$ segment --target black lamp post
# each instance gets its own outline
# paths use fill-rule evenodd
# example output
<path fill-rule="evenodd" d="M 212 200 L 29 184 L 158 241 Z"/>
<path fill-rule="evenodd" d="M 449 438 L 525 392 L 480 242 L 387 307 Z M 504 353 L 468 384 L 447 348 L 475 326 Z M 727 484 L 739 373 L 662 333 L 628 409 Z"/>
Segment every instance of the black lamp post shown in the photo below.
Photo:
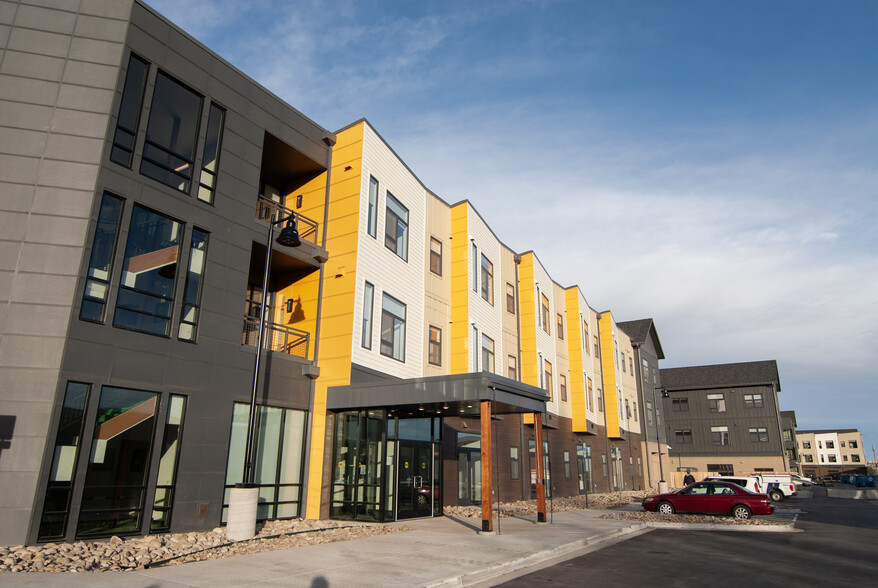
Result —
<path fill-rule="evenodd" d="M 301 243 L 297 228 L 297 220 L 294 212 L 287 216 L 281 217 L 279 212 L 274 215 L 280 218 L 270 221 L 266 246 L 266 256 L 264 265 L 259 322 L 252 386 L 249 418 L 248 423 L 244 461 L 243 483 L 250 488 L 254 483 L 255 468 L 253 466 L 253 453 L 257 399 L 259 376 L 265 328 L 265 313 L 272 248 L 272 242 L 275 224 L 287 223 L 275 241 L 280 245 L 288 247 L 298 247 Z"/>

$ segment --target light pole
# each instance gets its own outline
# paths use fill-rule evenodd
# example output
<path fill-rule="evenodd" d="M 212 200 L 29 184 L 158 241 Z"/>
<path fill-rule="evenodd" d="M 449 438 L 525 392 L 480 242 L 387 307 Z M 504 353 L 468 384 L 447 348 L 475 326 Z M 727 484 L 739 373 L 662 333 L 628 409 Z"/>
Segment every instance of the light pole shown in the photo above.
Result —
<path fill-rule="evenodd" d="M 654 422 L 657 447 L 659 461 L 660 477 L 658 484 L 659 493 L 666 493 L 668 489 L 667 487 L 667 483 L 664 479 L 663 471 L 661 446 L 659 429 L 658 418 L 656 417 Z M 662 390 L 662 398 L 665 398 L 667 393 L 664 388 L 653 387 L 653 402 L 656 413 L 654 414 L 658 415 L 658 406 L 656 400 L 656 389 Z"/>
<path fill-rule="evenodd" d="M 275 225 L 287 223 L 275 241 L 280 245 L 290 247 L 298 247 L 301 243 L 297 228 L 297 221 L 295 212 L 283 217 L 278 210 L 269 222 L 262 286 L 258 331 L 253 373 L 249 415 L 244 459 L 243 482 L 231 489 L 227 522 L 226 535 L 228 539 L 238 541 L 252 539 L 255 535 L 258 500 L 258 488 L 254 482 L 255 472 L 253 455 L 259 376 L 263 346 L 265 326 L 265 314 L 274 230 Z"/>

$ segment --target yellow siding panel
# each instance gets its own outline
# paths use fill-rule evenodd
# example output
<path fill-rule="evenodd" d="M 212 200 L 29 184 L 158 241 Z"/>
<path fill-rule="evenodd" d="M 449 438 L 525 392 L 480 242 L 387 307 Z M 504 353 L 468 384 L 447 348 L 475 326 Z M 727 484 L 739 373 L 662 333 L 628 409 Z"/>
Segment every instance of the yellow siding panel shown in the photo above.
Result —
<path fill-rule="evenodd" d="M 450 314 L 451 318 L 450 337 L 450 374 L 460 374 L 468 372 L 469 337 L 468 250 L 469 245 L 468 236 L 468 203 L 461 203 L 450 210 L 451 231 L 450 261 L 451 286 L 451 295 Z"/>
<path fill-rule="evenodd" d="M 565 297 L 567 312 L 566 336 L 568 344 L 570 377 L 569 388 L 572 412 L 572 421 L 573 432 L 587 432 L 587 415 L 586 386 L 583 372 L 582 353 L 582 342 L 579 297 L 579 291 L 577 287 L 572 287 L 565 290 Z M 583 344 L 588 345 L 588 340 Z"/>
<path fill-rule="evenodd" d="M 600 315 L 599 321 L 600 331 L 601 364 L 603 377 L 605 406 L 605 415 L 608 437 L 619 437 L 621 433 L 620 429 L 616 375 L 615 364 L 615 353 L 612 334 L 612 317 L 609 312 L 605 312 Z"/>

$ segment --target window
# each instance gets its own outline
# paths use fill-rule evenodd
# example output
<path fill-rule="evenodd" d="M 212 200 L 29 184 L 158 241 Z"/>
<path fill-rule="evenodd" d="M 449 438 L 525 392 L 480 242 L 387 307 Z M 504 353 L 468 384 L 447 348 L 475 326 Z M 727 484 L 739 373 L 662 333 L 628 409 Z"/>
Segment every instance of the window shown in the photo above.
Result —
<path fill-rule="evenodd" d="M 762 394 L 744 394 L 744 403 L 746 408 L 763 408 L 763 399 Z"/>
<path fill-rule="evenodd" d="M 680 398 L 672 398 L 672 411 L 677 412 L 689 412 L 689 406 L 688 397 L 682 397 Z"/>
<path fill-rule="evenodd" d="M 591 378 L 586 377 L 587 387 L 587 396 L 588 410 L 594 412 L 593 397 L 593 383 Z"/>
<path fill-rule="evenodd" d="M 624 352 L 622 353 L 621 362 L 621 371 L 624 373 L 626 373 L 626 369 L 625 356 Z"/>
<path fill-rule="evenodd" d="M 207 250 L 208 233 L 194 227 L 192 234 L 189 256 L 189 264 L 186 280 L 178 338 L 182 340 L 195 342 L 200 312 L 200 304 Z"/>
<path fill-rule="evenodd" d="M 749 434 L 751 442 L 768 442 L 768 437 L 767 428 L 763 427 L 757 427 L 753 428 L 749 428 Z"/>
<path fill-rule="evenodd" d="M 711 427 L 711 431 L 712 443 L 715 445 L 729 445 L 729 435 L 727 426 L 718 426 L 714 427 Z"/>
<path fill-rule="evenodd" d="M 848 455 L 843 455 L 843 461 L 848 461 Z"/>
<path fill-rule="evenodd" d="M 509 283 L 506 283 L 506 309 L 508 313 L 514 314 L 516 313 L 515 304 L 515 289 L 513 285 Z"/>
<path fill-rule="evenodd" d="M 541 313 L 542 327 L 546 333 L 550 334 L 549 317 L 549 302 L 547 297 L 543 294 L 541 294 Z"/>
<path fill-rule="evenodd" d="M 482 370 L 492 373 L 495 373 L 494 352 L 494 340 L 482 333 L 481 343 L 482 351 Z"/>
<path fill-rule="evenodd" d="M 135 205 L 132 215 L 114 318 L 114 326 L 166 337 L 169 333 L 174 301 L 176 270 L 183 230 L 182 224 L 170 218 Z"/>
<path fill-rule="evenodd" d="M 172 508 L 174 501 L 175 486 L 177 475 L 177 464 L 179 457 L 181 435 L 187 398 L 180 395 L 170 395 L 161 446 L 161 454 L 159 458 L 159 467 L 150 526 L 150 532 L 167 532 L 170 528 Z"/>
<path fill-rule="evenodd" d="M 493 282 L 493 265 L 482 253 L 481 260 L 481 297 L 493 306 L 494 301 Z"/>
<path fill-rule="evenodd" d="M 140 173 L 182 192 L 189 193 L 202 107 L 202 97 L 162 72 L 157 73 L 143 151 Z"/>
<path fill-rule="evenodd" d="M 726 411 L 725 403 L 723 394 L 708 394 L 707 397 L 708 404 L 708 408 L 709 412 L 717 412 L 717 413 Z"/>
<path fill-rule="evenodd" d="M 594 337 L 593 335 L 593 340 L 594 356 L 596 357 L 600 357 L 600 349 L 597 335 L 595 335 Z"/>
<path fill-rule="evenodd" d="M 431 237 L 430 246 L 430 259 L 429 263 L 431 272 L 440 276 L 442 275 L 442 243 L 435 238 Z"/>
<path fill-rule="evenodd" d="M 583 349 L 586 354 L 590 354 L 590 343 L 588 323 L 584 320 L 582 320 L 582 341 Z"/>
<path fill-rule="evenodd" d="M 628 399 L 625 399 L 624 403 L 625 409 L 625 418 L 630 420 L 631 416 L 631 407 Z"/>
<path fill-rule="evenodd" d="M 603 475 L 604 478 L 608 478 L 608 468 L 607 457 L 606 453 L 602 453 L 601 456 L 602 463 Z"/>
<path fill-rule="evenodd" d="M 379 181 L 370 175 L 367 225 L 367 233 L 374 238 L 377 236 L 377 217 L 378 203 Z"/>
<path fill-rule="evenodd" d="M 123 201 L 118 197 L 105 193 L 103 196 L 93 241 L 91 254 L 80 312 L 80 319 L 95 322 L 103 322 L 105 306 L 110 282 Z"/>
<path fill-rule="evenodd" d="M 197 198 L 209 204 L 213 204 L 216 182 L 224 123 L 225 111 L 215 104 L 211 104 L 205 141 L 202 152 L 202 165 Z"/>
<path fill-rule="evenodd" d="M 149 67 L 148 63 L 131 53 L 129 58 L 128 67 L 117 119 L 117 124 L 113 139 L 113 144 L 110 154 L 110 160 L 131 169 L 135 144 Z"/>
<path fill-rule="evenodd" d="M 646 359 L 642 359 L 642 379 L 647 382 L 649 381 L 649 364 L 647 360 Z"/>
<path fill-rule="evenodd" d="M 570 454 L 569 450 L 564 450 L 563 452 L 564 474 L 566 479 L 571 479 L 572 473 L 571 469 Z"/>
<path fill-rule="evenodd" d="M 361 346 L 366 349 L 371 349 L 372 345 L 372 321 L 374 301 L 374 287 L 370 282 L 365 282 L 364 286 L 362 328 L 361 333 Z"/>
<path fill-rule="evenodd" d="M 635 422 L 639 421 L 638 420 L 638 415 L 637 410 L 636 401 L 632 401 L 633 415 Z"/>
<path fill-rule="evenodd" d="M 474 241 L 471 243 L 472 255 L 472 289 L 474 292 L 478 292 L 478 278 L 479 274 L 478 257 L 478 250 L 476 245 Z"/>
<path fill-rule="evenodd" d="M 567 401 L 567 380 L 566 375 L 561 374 L 563 375 L 559 375 L 559 388 L 561 397 L 561 401 Z"/>
<path fill-rule="evenodd" d="M 550 400 L 552 400 L 553 394 L 552 368 L 552 364 L 548 361 L 544 361 L 544 379 L 545 389 Z"/>
<path fill-rule="evenodd" d="M 515 446 L 510 446 L 510 474 L 511 480 L 516 480 L 520 479 L 520 462 L 519 447 Z"/>
<path fill-rule="evenodd" d="M 471 342 L 472 360 L 472 372 L 479 372 L 479 351 L 480 347 L 479 343 L 478 330 L 475 325 L 472 325 L 472 338 Z"/>
<path fill-rule="evenodd" d="M 634 375 L 633 364 L 633 357 L 629 354 L 628 358 L 629 368 L 629 373 L 633 375 Z"/>
<path fill-rule="evenodd" d="M 845 441 L 841 441 L 840 444 L 843 449 L 845 446 Z"/>
<path fill-rule="evenodd" d="M 811 442 L 809 441 L 803 441 L 802 444 L 802 448 L 805 449 L 811 449 Z"/>
<path fill-rule="evenodd" d="M 854 440 L 852 440 L 848 442 L 849 449 L 850 448 L 858 448 L 858 441 Z"/>
<path fill-rule="evenodd" d="M 834 441 L 829 440 L 825 442 L 825 444 L 827 449 L 834 449 L 835 447 Z"/>
<path fill-rule="evenodd" d="M 381 346 L 381 354 L 403 362 L 405 361 L 405 335 L 406 305 L 384 292 L 382 303 Z"/>
<path fill-rule="evenodd" d="M 507 375 L 510 379 L 517 380 L 517 359 L 514 355 L 509 355 L 507 359 Z"/>
<path fill-rule="evenodd" d="M 600 388 L 597 388 L 596 401 L 597 399 L 597 407 L 599 412 L 603 412 L 603 401 L 602 392 Z"/>
<path fill-rule="evenodd" d="M 431 325 L 429 328 L 429 343 L 428 360 L 430 364 L 440 366 L 441 364 L 441 329 Z"/>
<path fill-rule="evenodd" d="M 791 442 L 792 440 L 792 431 L 789 429 L 784 429 L 783 432 L 783 441 L 786 442 Z"/>
<path fill-rule="evenodd" d="M 563 327 L 563 318 L 561 314 L 556 314 L 556 323 L 557 335 L 560 340 L 564 340 Z"/>
<path fill-rule="evenodd" d="M 681 443 L 690 444 L 693 442 L 692 432 L 691 429 L 682 429 L 680 430 L 675 430 L 675 442 L 679 444 Z"/>
<path fill-rule="evenodd" d="M 68 382 L 66 389 L 55 441 L 52 465 L 50 472 L 39 530 L 39 541 L 45 541 L 51 539 L 63 540 L 67 524 L 78 457 L 85 419 L 85 412 L 91 384 Z"/>
<path fill-rule="evenodd" d="M 851 460 L 854 462 L 860 462 L 860 456 L 857 454 L 852 454 L 851 456 Z"/>
<path fill-rule="evenodd" d="M 650 426 L 653 424 L 653 407 L 652 402 L 648 401 L 646 401 L 646 405 L 647 421 Z"/>
<path fill-rule="evenodd" d="M 385 226 L 385 246 L 392 251 L 403 260 L 407 261 L 408 229 L 408 210 L 388 191 L 386 195 L 387 204 Z"/>
<path fill-rule="evenodd" d="M 805 462 L 809 463 L 813 463 L 813 455 L 811 454 L 801 454 L 804 456 L 805 460 Z"/>
<path fill-rule="evenodd" d="M 661 412 L 657 405 L 655 413 L 656 413 L 656 425 L 659 426 L 661 425 Z"/>
<path fill-rule="evenodd" d="M 837 457 L 835 454 L 832 454 L 828 455 L 828 461 L 832 463 L 836 463 L 837 461 Z"/>

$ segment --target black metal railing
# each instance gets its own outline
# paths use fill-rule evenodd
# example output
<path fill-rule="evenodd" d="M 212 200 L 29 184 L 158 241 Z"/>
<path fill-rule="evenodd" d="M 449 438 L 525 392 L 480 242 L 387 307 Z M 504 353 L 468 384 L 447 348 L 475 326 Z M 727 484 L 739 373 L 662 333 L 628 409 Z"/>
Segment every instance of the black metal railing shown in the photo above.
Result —
<path fill-rule="evenodd" d="M 283 353 L 307 359 L 309 351 L 310 333 L 275 323 L 266 322 L 265 327 L 263 348 L 269 350 Z M 254 347 L 257 345 L 259 325 L 259 317 L 244 316 L 242 344 Z"/>
<path fill-rule="evenodd" d="M 318 223 L 307 217 L 298 213 L 262 196 L 258 196 L 255 218 L 261 221 L 268 222 L 276 218 L 282 218 L 293 216 L 296 220 L 300 239 L 313 245 L 319 246 L 318 237 Z"/>

